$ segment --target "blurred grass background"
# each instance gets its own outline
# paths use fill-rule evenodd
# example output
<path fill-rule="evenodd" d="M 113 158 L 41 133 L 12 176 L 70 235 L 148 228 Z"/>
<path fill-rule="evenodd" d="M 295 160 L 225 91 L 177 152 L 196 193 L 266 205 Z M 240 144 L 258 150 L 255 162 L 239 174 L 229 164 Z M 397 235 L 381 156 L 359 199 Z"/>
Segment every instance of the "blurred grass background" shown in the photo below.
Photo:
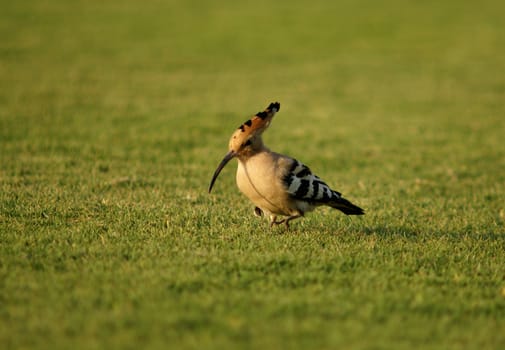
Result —
<path fill-rule="evenodd" d="M 505 343 L 505 237 L 504 233 L 505 157 L 505 56 L 504 5 L 499 1 L 305 1 L 244 3 L 228 1 L 39 1 L 2 1 L 0 16 L 0 341 L 7 348 L 261 348 L 410 348 L 417 345 L 426 349 L 499 348 Z M 233 165 L 223 171 L 211 196 L 206 193 L 211 174 L 226 151 L 228 138 L 238 125 L 276 99 L 282 107 L 264 138 L 271 149 L 299 158 L 336 189 L 367 210 L 366 217 L 350 219 L 331 210 L 320 210 L 295 223 L 289 234 L 268 231 L 266 222 L 253 218 L 251 204 L 236 190 Z"/>

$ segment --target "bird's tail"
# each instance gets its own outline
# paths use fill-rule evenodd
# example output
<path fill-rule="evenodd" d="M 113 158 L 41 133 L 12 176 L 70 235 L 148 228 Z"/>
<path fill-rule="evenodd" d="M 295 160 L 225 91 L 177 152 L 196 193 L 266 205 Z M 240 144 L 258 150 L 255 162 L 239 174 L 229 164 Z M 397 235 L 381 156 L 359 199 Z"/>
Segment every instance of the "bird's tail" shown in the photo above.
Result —
<path fill-rule="evenodd" d="M 353 204 L 349 201 L 345 199 L 342 197 L 336 197 L 336 198 L 332 200 L 327 204 L 330 206 L 343 212 L 344 214 L 349 215 L 363 215 L 365 211 L 361 208 Z"/>

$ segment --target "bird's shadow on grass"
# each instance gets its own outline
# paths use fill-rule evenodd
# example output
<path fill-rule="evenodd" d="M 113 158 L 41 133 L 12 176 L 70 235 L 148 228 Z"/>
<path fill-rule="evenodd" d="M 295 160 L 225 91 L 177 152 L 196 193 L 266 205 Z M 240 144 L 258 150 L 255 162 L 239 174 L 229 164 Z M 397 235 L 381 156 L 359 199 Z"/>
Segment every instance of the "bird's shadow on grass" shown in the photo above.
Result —
<path fill-rule="evenodd" d="M 399 236 L 406 238 L 414 238 L 418 237 L 427 233 L 422 231 L 418 228 L 406 226 L 397 226 L 379 225 L 370 226 L 362 227 L 356 230 L 357 233 L 361 233 L 367 235 L 376 235 L 384 237 L 388 237 Z"/>
<path fill-rule="evenodd" d="M 356 229 L 356 233 L 360 233 L 366 235 L 375 235 L 383 237 L 401 237 L 409 239 L 444 237 L 451 239 L 460 239 L 465 236 L 471 236 L 473 239 L 490 241 L 501 240 L 505 240 L 505 233 L 491 230 L 488 232 L 468 232 L 464 230 L 459 231 L 447 230 L 437 230 L 424 227 L 401 226 L 374 225 L 376 226 L 363 227 Z"/>
<path fill-rule="evenodd" d="M 322 223 L 312 220 L 313 221 L 302 222 L 293 229 L 287 232 L 303 232 L 306 230 L 312 231 L 313 230 L 321 233 L 326 232 L 335 235 L 361 235 L 370 236 L 374 235 L 382 237 L 402 237 L 411 239 L 435 233 L 424 227 L 406 224 L 399 224 L 377 223 L 370 225 L 364 221 L 348 220 L 342 220 L 337 223 L 327 224 L 329 223 Z"/>
<path fill-rule="evenodd" d="M 288 229 L 283 225 L 278 225 L 271 227 L 265 226 L 263 231 L 270 234 L 285 235 L 292 235 L 312 233 L 315 234 L 346 235 L 361 235 L 370 236 L 374 235 L 384 237 L 394 237 L 417 238 L 433 232 L 423 231 L 419 228 L 404 226 L 388 226 L 384 225 L 366 226 L 359 226 L 355 227 L 349 226 L 343 226 L 336 228 L 329 228 L 324 226 L 316 227 L 301 224 L 303 225 L 293 225 Z"/>

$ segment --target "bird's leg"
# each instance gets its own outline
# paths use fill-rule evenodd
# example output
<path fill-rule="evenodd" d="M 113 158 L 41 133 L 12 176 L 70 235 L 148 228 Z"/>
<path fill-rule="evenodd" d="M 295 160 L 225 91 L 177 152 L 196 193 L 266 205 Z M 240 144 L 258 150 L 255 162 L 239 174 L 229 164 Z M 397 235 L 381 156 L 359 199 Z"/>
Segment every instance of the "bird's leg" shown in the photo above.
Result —
<path fill-rule="evenodd" d="M 279 221 L 277 221 L 277 216 L 273 215 L 271 215 L 270 218 L 270 227 L 273 227 L 273 225 L 278 225 L 284 223 L 285 221 L 284 219 Z"/>
<path fill-rule="evenodd" d="M 303 216 L 303 214 L 297 214 L 299 215 L 295 215 L 291 216 L 284 220 L 280 222 L 279 223 L 279 224 L 283 222 L 285 223 L 286 229 L 290 230 L 288 229 L 290 228 L 289 225 L 289 221 L 299 218 Z"/>

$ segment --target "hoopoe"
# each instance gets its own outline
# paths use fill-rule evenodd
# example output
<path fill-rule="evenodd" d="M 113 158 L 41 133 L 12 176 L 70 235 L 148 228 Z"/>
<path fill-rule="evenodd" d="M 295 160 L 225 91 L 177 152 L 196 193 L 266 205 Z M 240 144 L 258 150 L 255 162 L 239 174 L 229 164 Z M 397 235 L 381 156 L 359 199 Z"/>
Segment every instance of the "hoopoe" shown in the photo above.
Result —
<path fill-rule="evenodd" d="M 284 223 L 289 229 L 289 222 L 300 217 L 322 205 L 326 205 L 339 210 L 348 215 L 360 215 L 365 214 L 363 210 L 342 197 L 341 193 L 333 190 L 305 165 L 295 159 L 288 156 L 273 152 L 263 145 L 262 133 L 267 129 L 280 106 L 277 101 L 269 105 L 265 111 L 259 112 L 240 126 L 232 135 L 229 142 L 229 151 L 222 160 L 215 171 L 209 186 L 209 194 L 217 178 L 221 171 L 232 158 L 238 158 L 238 166 L 236 176 L 236 180 L 239 190 L 249 198 L 255 205 L 254 213 L 260 217 L 263 213 L 270 217 L 270 227 Z M 285 217 L 277 221 L 277 216 Z"/>

